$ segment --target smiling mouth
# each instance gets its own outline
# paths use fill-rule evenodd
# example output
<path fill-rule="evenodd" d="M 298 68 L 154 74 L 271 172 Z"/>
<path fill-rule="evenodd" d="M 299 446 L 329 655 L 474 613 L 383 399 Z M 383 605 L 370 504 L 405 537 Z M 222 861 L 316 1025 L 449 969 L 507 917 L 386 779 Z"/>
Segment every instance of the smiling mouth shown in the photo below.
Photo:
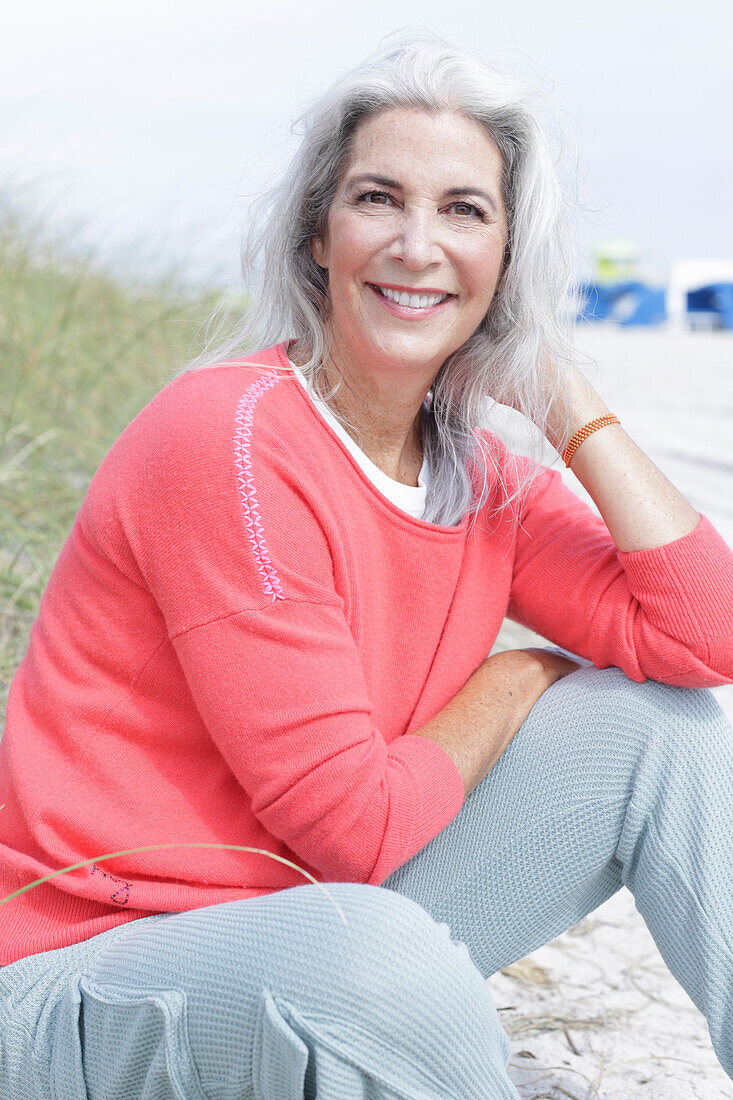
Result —
<path fill-rule="evenodd" d="M 446 293 L 410 293 L 406 291 L 401 291 L 375 284 L 367 284 L 388 300 L 400 306 L 417 310 L 431 308 L 442 303 L 456 296 Z"/>

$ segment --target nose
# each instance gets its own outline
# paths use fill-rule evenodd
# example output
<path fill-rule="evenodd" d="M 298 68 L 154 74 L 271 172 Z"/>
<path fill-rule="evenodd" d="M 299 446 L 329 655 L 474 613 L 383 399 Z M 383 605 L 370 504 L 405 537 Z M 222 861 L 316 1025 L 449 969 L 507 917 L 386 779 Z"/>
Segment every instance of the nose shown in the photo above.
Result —
<path fill-rule="evenodd" d="M 400 222 L 400 226 L 390 251 L 393 258 L 398 259 L 409 269 L 417 271 L 422 270 L 438 259 L 437 227 L 428 211 L 414 210 L 404 212 Z"/>

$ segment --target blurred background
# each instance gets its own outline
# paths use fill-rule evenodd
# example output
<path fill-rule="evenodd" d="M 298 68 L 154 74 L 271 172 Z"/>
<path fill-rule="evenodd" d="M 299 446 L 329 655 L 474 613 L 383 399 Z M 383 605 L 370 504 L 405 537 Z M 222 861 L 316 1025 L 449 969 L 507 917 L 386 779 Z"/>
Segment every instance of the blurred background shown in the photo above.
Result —
<path fill-rule="evenodd" d="M 247 199 L 276 177 L 295 141 L 289 127 L 301 108 L 345 68 L 363 59 L 384 35 L 401 27 L 428 25 L 508 72 L 532 81 L 558 104 L 564 141 L 560 171 L 570 196 L 586 208 L 576 227 L 587 266 L 579 275 L 593 274 L 592 250 L 608 243 L 637 260 L 634 270 L 650 281 L 663 281 L 673 261 L 682 258 L 733 258 L 733 221 L 730 210 L 733 151 L 731 128 L 733 9 L 725 0 L 705 0 L 693 5 L 676 0 L 618 0 L 613 5 L 576 0 L 515 0 L 510 5 L 467 0 L 455 5 L 435 0 L 348 4 L 334 0 L 279 0 L 263 5 L 247 0 L 131 0 L 115 7 L 93 0 L 30 0 L 25 5 L 6 5 L 0 47 L 0 149 L 2 172 L 17 202 L 72 228 L 73 247 L 92 246 L 102 258 L 147 276 L 176 264 L 189 282 L 236 279 L 238 239 Z"/>

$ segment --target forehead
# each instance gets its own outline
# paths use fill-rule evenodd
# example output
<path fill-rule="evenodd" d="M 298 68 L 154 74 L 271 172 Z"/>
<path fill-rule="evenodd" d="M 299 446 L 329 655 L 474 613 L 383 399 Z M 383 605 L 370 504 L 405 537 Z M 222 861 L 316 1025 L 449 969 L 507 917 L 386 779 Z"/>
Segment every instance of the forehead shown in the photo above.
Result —
<path fill-rule="evenodd" d="M 471 180 L 475 187 L 490 184 L 497 187 L 501 181 L 502 158 L 497 145 L 480 124 L 456 112 L 444 111 L 433 114 L 419 109 L 397 108 L 376 113 L 361 123 L 354 134 L 346 176 L 369 172 L 394 178 L 405 185 L 424 182 L 447 188 L 460 179 L 461 186 Z"/>

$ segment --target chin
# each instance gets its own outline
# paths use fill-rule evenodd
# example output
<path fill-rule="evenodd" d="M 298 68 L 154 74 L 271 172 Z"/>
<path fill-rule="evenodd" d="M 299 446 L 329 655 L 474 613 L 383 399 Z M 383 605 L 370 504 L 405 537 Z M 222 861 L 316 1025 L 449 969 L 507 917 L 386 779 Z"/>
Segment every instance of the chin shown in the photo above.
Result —
<path fill-rule="evenodd" d="M 376 337 L 369 341 L 370 354 L 386 361 L 392 362 L 399 366 L 435 364 L 438 369 L 455 348 L 446 346 L 441 343 L 405 335 L 380 339 Z"/>

